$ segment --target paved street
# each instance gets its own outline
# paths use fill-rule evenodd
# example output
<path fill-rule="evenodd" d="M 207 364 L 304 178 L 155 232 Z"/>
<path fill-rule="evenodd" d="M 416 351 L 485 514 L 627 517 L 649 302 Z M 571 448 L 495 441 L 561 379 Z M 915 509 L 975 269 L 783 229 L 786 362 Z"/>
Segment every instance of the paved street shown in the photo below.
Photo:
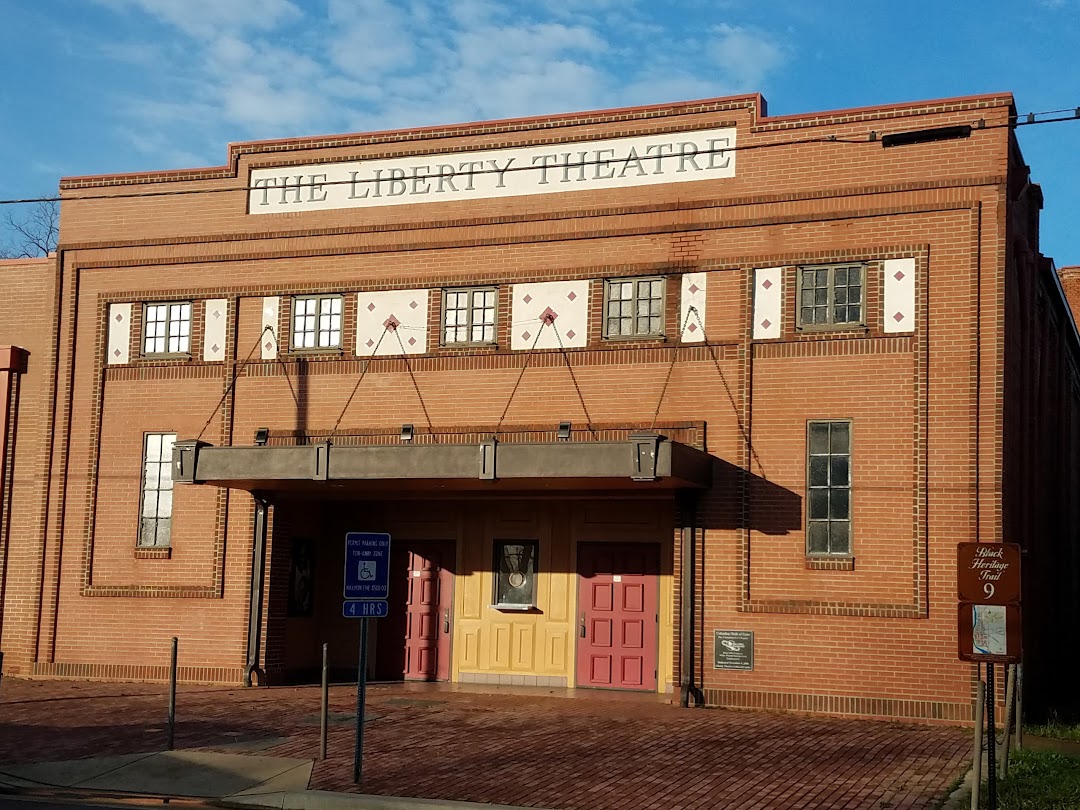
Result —
<path fill-rule="evenodd" d="M 545 690 L 482 692 L 479 688 L 400 684 L 369 687 L 364 785 L 357 789 L 351 782 L 355 687 L 332 687 L 328 760 L 315 763 L 310 788 L 572 810 L 707 808 L 928 808 L 966 770 L 971 736 L 961 729 L 717 710 L 681 710 L 653 697 L 594 692 L 588 699 Z M 0 762 L 14 764 L 161 750 L 165 746 L 166 687 L 154 685 L 5 680 L 0 685 Z M 318 756 L 319 688 L 239 689 L 191 686 L 178 689 L 176 747 L 312 759 Z"/>

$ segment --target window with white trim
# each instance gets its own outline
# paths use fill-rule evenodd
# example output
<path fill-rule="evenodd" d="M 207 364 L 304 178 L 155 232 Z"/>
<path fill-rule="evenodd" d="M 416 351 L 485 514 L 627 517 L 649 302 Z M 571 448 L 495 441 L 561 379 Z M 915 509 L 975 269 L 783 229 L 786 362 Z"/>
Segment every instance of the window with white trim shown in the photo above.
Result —
<path fill-rule="evenodd" d="M 176 433 L 146 433 L 144 437 L 142 476 L 142 499 L 139 535 L 137 545 L 142 548 L 168 548 L 171 543 L 171 527 L 173 484 L 172 475 L 172 456 Z"/>
<path fill-rule="evenodd" d="M 806 547 L 808 555 L 850 555 L 852 539 L 851 522 L 852 509 L 851 494 L 851 422 L 846 420 L 812 421 L 807 423 L 807 522 Z"/>
<path fill-rule="evenodd" d="M 190 342 L 192 315 L 192 304 L 188 302 L 167 302 L 169 303 L 146 304 L 144 308 L 143 331 L 143 355 L 153 355 L 190 354 Z"/>
<path fill-rule="evenodd" d="M 496 339 L 496 288 L 485 288 L 448 289 L 444 292 L 443 311 L 443 344 L 494 344 Z"/>
<path fill-rule="evenodd" d="M 664 301 L 665 279 L 658 277 L 628 279 L 610 279 L 605 281 L 604 310 L 604 338 L 624 337 L 658 337 L 663 335 L 664 323 Z"/>
<path fill-rule="evenodd" d="M 293 349 L 316 349 L 339 348 L 342 342 L 342 295 L 316 295 L 314 296 L 298 296 L 293 299 L 293 324 L 291 345 Z"/>
<path fill-rule="evenodd" d="M 861 264 L 845 264 L 841 265 L 811 266 L 800 267 L 798 273 L 798 322 L 800 327 L 817 327 L 862 325 L 864 321 L 865 266 Z"/>

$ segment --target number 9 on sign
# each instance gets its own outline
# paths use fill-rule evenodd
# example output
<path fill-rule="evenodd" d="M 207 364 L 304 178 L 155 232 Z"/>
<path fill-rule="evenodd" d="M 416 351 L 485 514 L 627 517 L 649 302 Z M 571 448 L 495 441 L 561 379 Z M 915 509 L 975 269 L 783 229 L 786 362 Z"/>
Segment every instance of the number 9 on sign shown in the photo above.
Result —
<path fill-rule="evenodd" d="M 984 584 L 983 589 L 987 599 L 992 599 L 995 592 L 995 588 L 993 583 L 988 582 Z"/>

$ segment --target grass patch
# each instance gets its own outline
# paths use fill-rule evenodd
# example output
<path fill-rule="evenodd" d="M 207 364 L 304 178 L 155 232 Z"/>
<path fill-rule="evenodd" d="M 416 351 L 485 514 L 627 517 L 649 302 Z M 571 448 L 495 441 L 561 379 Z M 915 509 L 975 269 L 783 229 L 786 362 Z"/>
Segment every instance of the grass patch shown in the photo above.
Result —
<path fill-rule="evenodd" d="M 1047 722 L 1039 724 L 1024 724 L 1024 733 L 1040 736 L 1080 742 L 1080 723 L 1074 722 L 1067 722 L 1053 715 Z"/>
<path fill-rule="evenodd" d="M 1008 779 L 998 782 L 998 810 L 1075 810 L 1080 807 L 1080 758 L 1049 752 L 1039 752 L 1026 749 L 1012 752 Z M 987 789 L 984 782 L 980 797 L 980 807 L 987 807 Z"/>

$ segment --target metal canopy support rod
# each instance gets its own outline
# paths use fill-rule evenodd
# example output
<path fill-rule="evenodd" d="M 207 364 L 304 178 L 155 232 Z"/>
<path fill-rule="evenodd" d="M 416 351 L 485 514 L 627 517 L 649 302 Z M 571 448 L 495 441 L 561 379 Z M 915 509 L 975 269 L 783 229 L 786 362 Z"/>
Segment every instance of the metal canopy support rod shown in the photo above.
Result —
<path fill-rule="evenodd" d="M 691 692 L 695 689 L 694 664 L 694 585 L 697 503 L 696 494 L 691 491 L 682 491 L 680 495 L 680 509 L 682 520 L 682 534 L 681 619 L 680 623 L 681 639 L 680 665 L 681 673 L 681 688 L 680 705 L 684 708 L 688 708 Z M 700 701 L 695 698 L 695 705 L 700 705 Z"/>
<path fill-rule="evenodd" d="M 259 664 L 264 586 L 264 575 L 269 501 L 257 494 L 253 494 L 255 502 L 255 512 L 253 526 L 253 534 L 251 588 L 249 611 L 247 662 L 244 673 L 244 686 L 251 686 L 253 673 L 260 672 Z"/>

